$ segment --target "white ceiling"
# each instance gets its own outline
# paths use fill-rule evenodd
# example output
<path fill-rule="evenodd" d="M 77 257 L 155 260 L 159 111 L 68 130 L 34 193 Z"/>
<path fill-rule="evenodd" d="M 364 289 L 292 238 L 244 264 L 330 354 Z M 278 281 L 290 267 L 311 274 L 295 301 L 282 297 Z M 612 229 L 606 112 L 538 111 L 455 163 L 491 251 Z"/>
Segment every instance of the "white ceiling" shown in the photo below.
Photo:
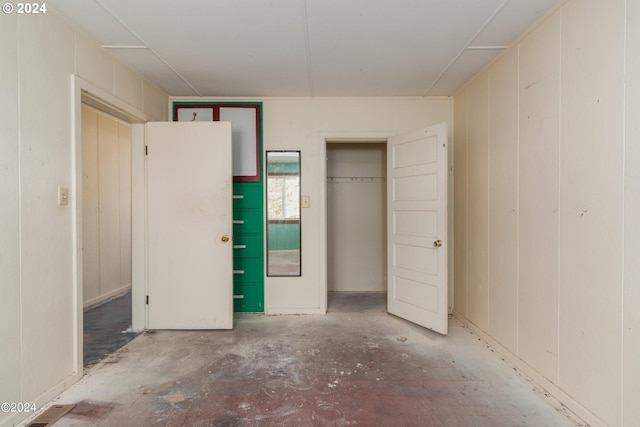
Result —
<path fill-rule="evenodd" d="M 560 0 L 134 0 L 49 0 L 48 4 L 93 36 L 114 55 L 173 96 L 286 96 L 299 97 L 368 96 L 427 96 L 450 95 Z"/>

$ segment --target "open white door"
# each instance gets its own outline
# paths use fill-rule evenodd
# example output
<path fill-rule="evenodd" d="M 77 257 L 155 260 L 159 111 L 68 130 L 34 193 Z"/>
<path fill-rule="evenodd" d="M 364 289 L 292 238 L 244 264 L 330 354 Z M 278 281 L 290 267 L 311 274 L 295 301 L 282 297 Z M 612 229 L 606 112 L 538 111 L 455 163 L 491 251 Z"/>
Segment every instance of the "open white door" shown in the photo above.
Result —
<path fill-rule="evenodd" d="M 388 312 L 443 334 L 448 333 L 447 280 L 447 159 L 448 147 L 446 123 L 442 123 L 425 129 L 390 138 L 387 147 L 387 163 L 388 185 L 387 189 L 388 245 Z"/>
<path fill-rule="evenodd" d="M 231 124 L 227 122 L 155 122 L 146 124 L 147 168 L 147 217 L 148 293 L 147 328 L 152 329 L 229 329 L 233 327 L 233 286 L 231 233 L 232 229 L 232 185 Z"/>

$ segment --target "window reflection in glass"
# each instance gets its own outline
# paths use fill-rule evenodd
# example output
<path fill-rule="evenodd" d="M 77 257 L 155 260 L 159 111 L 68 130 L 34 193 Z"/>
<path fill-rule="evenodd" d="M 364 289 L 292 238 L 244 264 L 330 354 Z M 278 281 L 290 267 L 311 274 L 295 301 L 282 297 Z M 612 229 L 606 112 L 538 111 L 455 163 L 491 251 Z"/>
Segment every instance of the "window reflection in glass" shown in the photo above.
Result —
<path fill-rule="evenodd" d="M 267 276 L 301 276 L 300 201 L 300 151 L 267 151 Z"/>

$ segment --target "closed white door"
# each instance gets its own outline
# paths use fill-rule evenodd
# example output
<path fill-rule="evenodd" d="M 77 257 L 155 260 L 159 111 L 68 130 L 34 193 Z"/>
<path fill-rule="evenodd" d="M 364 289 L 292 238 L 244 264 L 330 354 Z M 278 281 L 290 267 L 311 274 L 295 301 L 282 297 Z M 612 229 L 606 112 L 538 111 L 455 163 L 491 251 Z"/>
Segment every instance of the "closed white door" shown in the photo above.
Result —
<path fill-rule="evenodd" d="M 232 229 L 232 191 L 231 124 L 227 122 L 155 122 L 146 124 L 147 168 L 147 199 L 148 313 L 147 328 L 152 329 L 229 329 L 233 327 L 233 286 L 231 233 Z"/>
<path fill-rule="evenodd" d="M 388 183 L 387 187 L 388 225 L 388 299 L 387 308 L 388 312 L 443 334 L 448 333 L 447 234 L 447 161 L 448 145 L 446 124 L 442 123 L 428 128 L 390 138 L 387 147 L 387 163 Z"/>

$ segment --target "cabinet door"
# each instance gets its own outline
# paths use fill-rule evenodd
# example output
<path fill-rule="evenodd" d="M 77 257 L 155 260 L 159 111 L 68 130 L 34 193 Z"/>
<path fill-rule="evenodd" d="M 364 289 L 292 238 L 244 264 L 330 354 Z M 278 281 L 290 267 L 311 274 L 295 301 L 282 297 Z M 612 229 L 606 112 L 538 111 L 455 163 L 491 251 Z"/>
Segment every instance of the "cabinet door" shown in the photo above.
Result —
<path fill-rule="evenodd" d="M 185 123 L 155 122 L 146 124 L 147 166 L 147 192 L 148 214 L 147 222 L 148 272 L 148 329 L 229 329 L 233 327 L 232 270 L 231 217 L 231 129 L 229 123 Z"/>
<path fill-rule="evenodd" d="M 186 122 L 197 121 L 226 121 L 232 123 L 233 171 L 234 182 L 261 182 L 261 104 L 257 103 L 175 103 L 174 108 L 174 121 Z"/>
<path fill-rule="evenodd" d="M 187 122 L 196 121 L 216 121 L 231 122 L 232 131 L 233 219 L 233 252 L 234 264 L 243 263 L 243 274 L 234 274 L 234 310 L 246 312 L 264 312 L 264 223 L 263 202 L 264 192 L 262 176 L 261 103 L 234 102 L 176 102 L 173 107 L 174 121 Z"/>

